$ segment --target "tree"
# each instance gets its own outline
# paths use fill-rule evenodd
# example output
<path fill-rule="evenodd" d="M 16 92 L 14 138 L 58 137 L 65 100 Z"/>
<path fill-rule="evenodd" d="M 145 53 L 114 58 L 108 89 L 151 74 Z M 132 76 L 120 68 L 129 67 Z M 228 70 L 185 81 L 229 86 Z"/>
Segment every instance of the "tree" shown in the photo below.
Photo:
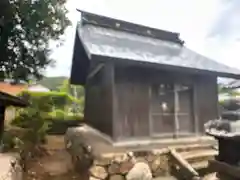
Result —
<path fill-rule="evenodd" d="M 63 92 L 70 93 L 70 84 L 68 79 L 65 79 L 59 88 L 58 88 L 60 92 Z"/>
<path fill-rule="evenodd" d="M 64 92 L 69 94 L 75 98 L 79 100 L 79 102 L 74 102 L 76 103 L 71 104 L 72 112 L 76 113 L 80 111 L 81 113 L 83 110 L 85 101 L 84 96 L 84 90 L 83 86 L 79 86 L 73 85 L 70 84 L 69 79 L 65 79 L 60 87 L 58 87 L 58 88 L 60 92 Z"/>
<path fill-rule="evenodd" d="M 49 44 L 50 40 L 59 40 L 65 29 L 70 25 L 70 21 L 66 16 L 67 11 L 64 5 L 65 5 L 66 0 L 1 0 L 0 3 L 0 79 L 11 78 L 17 81 L 22 80 L 28 80 L 32 78 L 40 79 L 42 76 L 42 71 L 49 65 L 54 62 L 49 56 L 50 51 Z"/>
<path fill-rule="evenodd" d="M 75 85 L 71 85 L 69 81 L 69 79 L 65 79 L 60 87 L 58 87 L 59 91 L 61 92 L 65 92 L 70 94 L 76 98 L 81 99 L 84 95 L 84 88 L 81 86 Z"/>
<path fill-rule="evenodd" d="M 226 94 L 233 97 L 235 96 L 239 96 L 240 94 L 237 90 L 228 88 L 223 85 L 219 85 L 218 88 L 219 95 L 220 94 Z"/>

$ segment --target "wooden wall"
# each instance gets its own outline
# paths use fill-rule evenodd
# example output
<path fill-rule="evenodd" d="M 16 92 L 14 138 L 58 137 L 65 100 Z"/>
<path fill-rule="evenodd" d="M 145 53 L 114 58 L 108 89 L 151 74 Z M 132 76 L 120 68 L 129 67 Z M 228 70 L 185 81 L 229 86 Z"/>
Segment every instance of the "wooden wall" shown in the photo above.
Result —
<path fill-rule="evenodd" d="M 203 124 L 210 120 L 211 120 L 215 119 L 219 117 L 218 108 L 218 96 L 217 79 L 216 77 L 206 76 L 200 76 L 195 78 L 195 82 L 196 96 L 196 113 L 199 124 L 199 133 L 203 133 L 204 131 Z"/>
<path fill-rule="evenodd" d="M 112 95 L 113 95 L 112 89 L 113 85 L 113 76 L 114 70 L 112 65 L 110 64 L 105 64 L 93 77 L 89 78 L 88 77 L 87 83 L 85 87 L 86 88 L 84 116 L 84 118 L 88 124 L 106 134 L 110 136 L 112 136 L 113 132 L 113 123 L 112 125 L 113 119 L 113 99 Z M 91 72 L 100 64 L 93 64 L 92 63 L 90 72 Z"/>
<path fill-rule="evenodd" d="M 149 109 L 150 105 L 149 98 L 149 86 L 148 79 L 145 73 L 141 71 L 136 71 L 135 68 L 128 68 L 120 67 L 115 69 L 115 89 L 116 111 L 114 125 L 115 132 L 115 136 L 120 139 L 124 138 L 135 137 L 145 137 L 149 136 L 149 121 L 148 123 L 149 115 Z"/>
<path fill-rule="evenodd" d="M 169 135 L 172 136 L 176 133 L 174 117 L 160 111 L 159 101 L 161 101 L 154 91 L 154 86 L 158 86 L 162 82 L 166 83 L 173 82 L 183 84 L 189 86 L 190 90 L 180 93 L 179 92 L 180 106 L 180 112 L 178 117 L 179 121 L 179 134 L 204 134 L 203 124 L 211 119 L 217 118 L 218 113 L 217 110 L 217 90 L 216 77 L 208 76 L 199 76 L 181 73 L 175 73 L 160 71 L 156 71 L 142 68 L 130 67 L 117 67 L 115 70 L 115 84 L 116 114 L 114 123 L 115 131 L 115 135 L 119 140 L 131 137 L 143 138 L 147 138 L 155 136 L 160 136 L 165 137 Z M 162 101 L 170 100 L 174 98 L 169 94 L 169 97 L 165 97 Z"/>
<path fill-rule="evenodd" d="M 174 118 L 159 111 L 159 102 L 161 99 L 154 94 L 154 86 L 158 86 L 162 83 L 175 82 L 189 86 L 189 90 L 179 94 L 180 104 L 180 112 L 185 115 L 178 116 L 179 122 L 179 133 L 187 133 L 190 135 L 204 133 L 203 125 L 207 121 L 218 117 L 217 85 L 216 77 L 212 76 L 192 75 L 184 73 L 176 73 L 137 67 L 115 66 L 107 62 L 102 69 L 95 75 L 91 78 L 87 80 L 86 89 L 85 112 L 85 116 L 86 122 L 95 128 L 112 137 L 116 140 L 121 140 L 129 138 L 151 138 L 159 135 L 170 134 L 171 138 L 176 132 Z M 99 64 L 91 64 L 91 72 L 95 67 Z M 164 97 L 170 100 L 173 97 Z M 153 116 L 154 112 L 158 115 Z"/>

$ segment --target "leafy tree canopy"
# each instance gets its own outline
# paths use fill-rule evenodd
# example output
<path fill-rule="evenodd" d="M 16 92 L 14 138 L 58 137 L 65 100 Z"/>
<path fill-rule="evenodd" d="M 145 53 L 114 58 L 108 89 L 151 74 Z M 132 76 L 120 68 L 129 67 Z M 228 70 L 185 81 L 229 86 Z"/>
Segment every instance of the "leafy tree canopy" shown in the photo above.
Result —
<path fill-rule="evenodd" d="M 12 78 L 16 80 L 28 80 L 32 78 L 36 78 L 38 79 L 42 77 L 42 71 L 54 61 L 49 58 L 50 49 L 49 46 L 49 40 L 59 40 L 64 31 L 70 24 L 70 22 L 66 16 L 67 11 L 64 5 L 65 5 L 66 0 L 1 0 L 0 3 L 0 78 Z"/>

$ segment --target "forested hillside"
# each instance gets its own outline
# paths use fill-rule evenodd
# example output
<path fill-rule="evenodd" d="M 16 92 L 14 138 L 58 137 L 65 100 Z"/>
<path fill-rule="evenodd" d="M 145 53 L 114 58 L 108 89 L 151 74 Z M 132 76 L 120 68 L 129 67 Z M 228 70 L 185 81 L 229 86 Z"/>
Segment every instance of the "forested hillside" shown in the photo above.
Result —
<path fill-rule="evenodd" d="M 68 79 L 68 77 L 60 76 L 56 77 L 45 77 L 41 80 L 38 83 L 54 91 L 57 91 L 59 87 L 63 84 L 64 80 Z"/>

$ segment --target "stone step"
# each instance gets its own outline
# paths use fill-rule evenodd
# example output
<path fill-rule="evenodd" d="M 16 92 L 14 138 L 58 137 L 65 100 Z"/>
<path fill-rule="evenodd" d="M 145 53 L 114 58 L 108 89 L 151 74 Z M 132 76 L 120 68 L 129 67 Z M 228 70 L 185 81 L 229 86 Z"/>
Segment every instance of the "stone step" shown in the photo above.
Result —
<path fill-rule="evenodd" d="M 208 161 L 198 161 L 200 162 L 195 162 L 190 165 L 196 170 L 204 169 L 208 167 Z"/>
<path fill-rule="evenodd" d="M 177 146 L 172 148 L 174 148 L 178 151 L 177 152 L 181 153 L 182 152 L 191 152 L 196 150 L 215 149 L 215 145 L 213 144 L 191 144 L 193 145 L 183 146 Z"/>
<path fill-rule="evenodd" d="M 218 154 L 218 151 L 212 149 L 209 149 L 205 150 L 198 150 L 187 152 L 182 152 L 180 153 L 183 158 L 189 162 L 204 160 L 209 160 L 207 159 L 212 158 Z"/>

